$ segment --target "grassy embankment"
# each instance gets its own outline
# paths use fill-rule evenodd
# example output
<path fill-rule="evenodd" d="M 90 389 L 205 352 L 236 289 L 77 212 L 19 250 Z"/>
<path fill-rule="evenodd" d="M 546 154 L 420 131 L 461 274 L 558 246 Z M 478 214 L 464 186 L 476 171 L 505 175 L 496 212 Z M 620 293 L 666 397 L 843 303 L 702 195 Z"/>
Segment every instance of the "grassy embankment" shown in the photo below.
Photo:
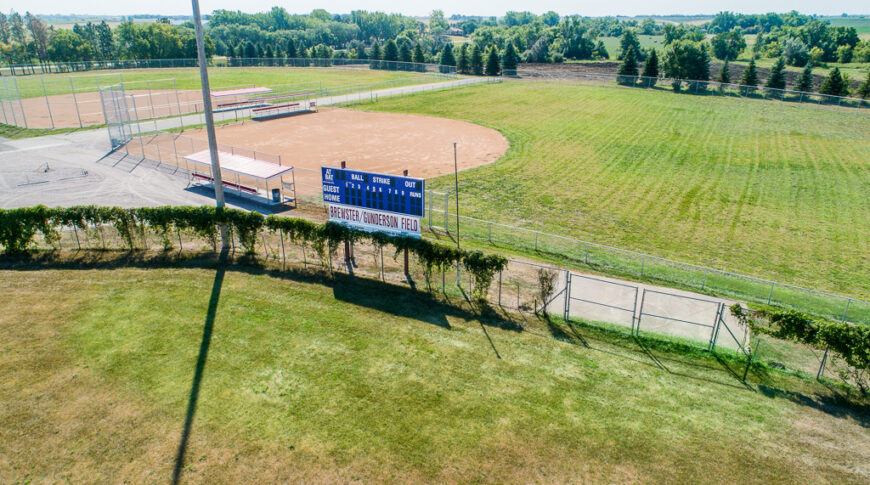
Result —
<path fill-rule="evenodd" d="M 470 312 L 403 288 L 341 277 L 331 282 L 301 274 L 274 274 L 238 265 L 220 270 L 203 261 L 164 267 L 0 271 L 0 288 L 7 297 L 0 301 L 0 457 L 0 481 L 163 482 L 172 475 L 185 422 L 190 425 L 180 472 L 187 483 L 231 483 L 243 481 L 558 482 L 588 481 L 653 483 L 794 482 L 867 483 L 870 459 L 866 407 L 842 407 L 825 385 L 773 372 L 751 371 L 747 386 L 739 381 L 740 364 L 696 353 L 681 354 L 581 325 L 571 327 L 534 320 L 478 319 Z"/>

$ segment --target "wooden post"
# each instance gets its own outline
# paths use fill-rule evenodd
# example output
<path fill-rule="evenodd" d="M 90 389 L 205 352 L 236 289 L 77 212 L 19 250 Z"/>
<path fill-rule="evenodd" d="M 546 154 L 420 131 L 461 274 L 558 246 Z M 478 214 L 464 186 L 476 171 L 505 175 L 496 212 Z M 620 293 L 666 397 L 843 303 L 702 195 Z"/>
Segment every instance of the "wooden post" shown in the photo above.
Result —
<path fill-rule="evenodd" d="M 349 241 L 345 241 L 344 244 L 344 259 L 345 263 L 349 263 L 351 258 L 350 253 L 350 245 Z M 342 169 L 346 168 L 346 161 L 341 161 L 340 165 Z"/>
<path fill-rule="evenodd" d="M 406 247 L 406 249 L 404 249 L 404 271 L 407 276 L 409 273 L 409 251 Z M 408 176 L 408 171 L 406 168 L 403 172 L 403 176 Z"/>

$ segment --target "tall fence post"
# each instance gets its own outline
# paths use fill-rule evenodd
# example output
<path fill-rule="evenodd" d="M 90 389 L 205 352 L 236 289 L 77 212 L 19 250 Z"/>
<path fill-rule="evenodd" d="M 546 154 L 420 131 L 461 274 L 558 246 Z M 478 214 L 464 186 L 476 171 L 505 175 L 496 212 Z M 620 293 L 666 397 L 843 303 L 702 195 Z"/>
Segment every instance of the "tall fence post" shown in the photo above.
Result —
<path fill-rule="evenodd" d="M 149 80 L 147 83 L 149 97 L 149 101 L 152 115 L 152 118 L 156 118 L 154 107 L 154 103 L 152 91 L 151 83 Z"/>
<path fill-rule="evenodd" d="M 26 116 L 21 99 L 21 94 L 20 90 L 18 86 L 17 79 L 13 79 L 15 89 L 19 103 L 19 105 L 21 112 L 22 119 L 24 123 L 24 128 L 27 129 L 28 127 Z"/>
<path fill-rule="evenodd" d="M 448 217 L 448 216 L 449 193 L 445 193 L 444 196 L 444 224 L 445 232 L 449 234 Z"/>
<path fill-rule="evenodd" d="M 817 380 L 821 379 L 824 375 L 824 371 L 828 355 L 829 350 L 829 346 L 826 346 L 820 365 L 819 369 L 817 373 Z"/>
<path fill-rule="evenodd" d="M 772 295 L 775 283 L 775 282 L 772 281 L 771 284 L 767 301 L 767 304 L 770 305 L 772 299 Z"/>
<path fill-rule="evenodd" d="M 564 309 L 564 313 L 563 317 L 566 322 L 568 322 L 569 316 L 570 287 L 571 275 L 570 271 L 566 270 L 565 273 L 566 280 L 565 287 L 565 296 Z"/>
<path fill-rule="evenodd" d="M 44 95 L 44 97 L 48 111 L 49 119 L 50 117 L 51 128 L 54 129 L 55 127 L 53 120 L 53 118 L 49 101 L 45 84 L 45 78 L 41 78 Z"/>
<path fill-rule="evenodd" d="M 83 126 L 81 119 L 79 105 L 78 107 L 76 95 L 75 88 L 72 77 L 69 78 L 71 88 L 71 92 L 73 97 L 73 103 L 75 107 L 77 117 L 80 128 L 84 127 Z"/>

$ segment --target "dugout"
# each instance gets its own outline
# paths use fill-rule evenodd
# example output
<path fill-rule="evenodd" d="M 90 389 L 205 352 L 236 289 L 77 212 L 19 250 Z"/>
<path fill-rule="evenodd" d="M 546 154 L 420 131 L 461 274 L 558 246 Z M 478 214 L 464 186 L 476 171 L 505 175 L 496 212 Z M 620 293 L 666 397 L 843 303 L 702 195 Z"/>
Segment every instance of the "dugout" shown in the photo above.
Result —
<path fill-rule="evenodd" d="M 221 168 L 221 176 L 226 193 L 231 194 L 270 206 L 291 203 L 296 207 L 296 187 L 294 166 L 287 166 L 221 151 L 219 157 Z M 215 186 L 209 150 L 203 150 L 184 157 L 193 184 Z"/>

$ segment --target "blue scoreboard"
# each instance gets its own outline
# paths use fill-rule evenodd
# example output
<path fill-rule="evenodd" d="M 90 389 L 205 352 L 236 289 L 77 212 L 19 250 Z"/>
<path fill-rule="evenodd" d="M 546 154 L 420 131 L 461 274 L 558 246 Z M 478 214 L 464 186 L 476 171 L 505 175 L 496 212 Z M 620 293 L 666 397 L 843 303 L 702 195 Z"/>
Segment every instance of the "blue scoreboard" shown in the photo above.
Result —
<path fill-rule="evenodd" d="M 424 205 L 425 183 L 424 179 L 359 171 L 339 168 L 322 167 L 322 182 L 323 200 L 327 202 L 365 209 L 388 212 L 415 217 L 424 217 Z"/>

